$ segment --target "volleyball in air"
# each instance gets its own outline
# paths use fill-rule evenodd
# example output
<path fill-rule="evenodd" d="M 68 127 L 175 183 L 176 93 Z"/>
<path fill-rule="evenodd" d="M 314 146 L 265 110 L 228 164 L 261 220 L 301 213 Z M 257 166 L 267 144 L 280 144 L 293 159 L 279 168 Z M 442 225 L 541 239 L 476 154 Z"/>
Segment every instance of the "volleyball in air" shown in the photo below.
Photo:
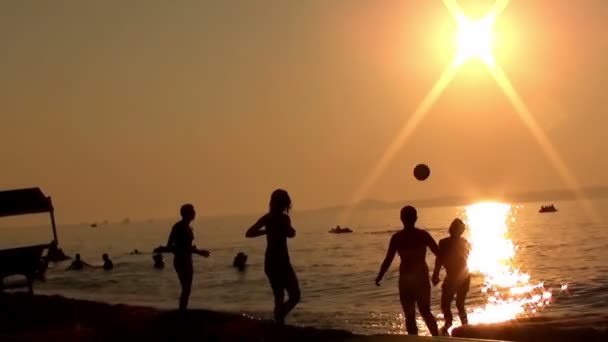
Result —
<path fill-rule="evenodd" d="M 431 172 L 429 167 L 425 164 L 419 164 L 415 166 L 414 171 L 414 176 L 417 180 L 422 181 L 426 180 L 430 175 Z"/>

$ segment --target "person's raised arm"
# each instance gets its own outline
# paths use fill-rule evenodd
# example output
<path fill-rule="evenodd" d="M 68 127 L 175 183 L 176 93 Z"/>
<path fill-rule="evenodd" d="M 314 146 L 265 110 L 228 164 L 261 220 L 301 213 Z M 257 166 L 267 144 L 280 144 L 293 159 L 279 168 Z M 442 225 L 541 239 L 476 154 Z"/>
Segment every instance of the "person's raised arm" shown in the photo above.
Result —
<path fill-rule="evenodd" d="M 388 250 L 385 258 L 382 264 L 378 275 L 375 282 L 378 287 L 384 275 L 390 266 L 392 262 L 397 251 L 397 241 L 395 237 L 396 236 L 393 236 L 390 241 Z"/>
<path fill-rule="evenodd" d="M 266 215 L 261 218 L 253 225 L 247 230 L 246 235 L 245 233 L 246 238 L 253 238 L 261 236 L 266 234 L 266 230 L 262 229 L 265 225 L 266 223 Z"/>

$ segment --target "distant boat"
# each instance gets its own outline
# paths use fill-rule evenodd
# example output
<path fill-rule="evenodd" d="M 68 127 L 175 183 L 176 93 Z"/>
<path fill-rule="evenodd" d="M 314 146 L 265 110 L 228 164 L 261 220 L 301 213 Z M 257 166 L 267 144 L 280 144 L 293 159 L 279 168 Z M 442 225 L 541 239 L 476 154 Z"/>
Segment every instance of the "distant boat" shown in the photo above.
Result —
<path fill-rule="evenodd" d="M 539 209 L 539 213 L 551 213 L 556 212 L 558 211 L 553 204 L 549 205 L 544 205 Z"/>
<path fill-rule="evenodd" d="M 329 233 L 335 234 L 352 233 L 353 231 L 349 228 L 348 227 L 342 228 L 339 226 L 337 226 L 337 227 L 330 230 Z"/>
<path fill-rule="evenodd" d="M 94 228 L 98 227 L 97 223 L 94 223 L 90 224 L 90 227 Z"/>

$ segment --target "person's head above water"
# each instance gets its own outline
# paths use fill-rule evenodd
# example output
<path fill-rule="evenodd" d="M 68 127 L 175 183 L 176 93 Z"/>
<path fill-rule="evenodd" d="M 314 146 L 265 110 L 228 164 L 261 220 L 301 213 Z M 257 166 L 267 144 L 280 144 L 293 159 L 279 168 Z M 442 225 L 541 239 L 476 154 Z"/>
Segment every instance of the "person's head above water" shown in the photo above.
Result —
<path fill-rule="evenodd" d="M 400 213 L 400 217 L 404 227 L 414 227 L 415 224 L 417 220 L 417 213 L 416 209 L 412 206 L 409 206 L 409 205 L 402 208 Z"/>
<path fill-rule="evenodd" d="M 75 258 L 76 260 L 80 260 L 81 257 L 79 253 L 77 253 L 76 255 L 75 253 Z"/>
<path fill-rule="evenodd" d="M 105 261 L 108 261 L 109 259 L 109 257 L 107 253 L 105 253 L 102 255 L 102 259 Z"/>
<path fill-rule="evenodd" d="M 180 214 L 183 220 L 187 220 L 190 221 L 194 220 L 196 213 L 192 204 L 185 204 L 181 206 L 180 210 Z"/>
<path fill-rule="evenodd" d="M 452 222 L 449 228 L 449 232 L 452 237 L 459 237 L 463 234 L 465 230 L 465 225 L 464 223 L 461 219 L 457 218 L 452 221 Z"/>
<path fill-rule="evenodd" d="M 275 213 L 283 213 L 288 214 L 291 207 L 291 200 L 286 190 L 280 189 L 276 189 L 271 195 L 269 206 L 270 212 Z"/>

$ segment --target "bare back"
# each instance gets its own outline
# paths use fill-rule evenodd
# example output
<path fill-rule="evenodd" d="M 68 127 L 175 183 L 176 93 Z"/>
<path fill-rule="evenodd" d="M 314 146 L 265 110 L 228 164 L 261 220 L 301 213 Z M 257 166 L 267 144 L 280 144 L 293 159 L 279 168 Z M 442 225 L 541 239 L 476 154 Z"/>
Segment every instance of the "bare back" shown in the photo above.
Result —
<path fill-rule="evenodd" d="M 418 274 L 423 273 L 428 274 L 428 267 L 426 263 L 426 250 L 428 246 L 435 254 L 438 250 L 437 245 L 428 232 L 417 228 L 408 228 L 394 234 L 391 240 L 399 255 L 401 260 L 400 269 L 400 273 L 413 273 Z"/>

